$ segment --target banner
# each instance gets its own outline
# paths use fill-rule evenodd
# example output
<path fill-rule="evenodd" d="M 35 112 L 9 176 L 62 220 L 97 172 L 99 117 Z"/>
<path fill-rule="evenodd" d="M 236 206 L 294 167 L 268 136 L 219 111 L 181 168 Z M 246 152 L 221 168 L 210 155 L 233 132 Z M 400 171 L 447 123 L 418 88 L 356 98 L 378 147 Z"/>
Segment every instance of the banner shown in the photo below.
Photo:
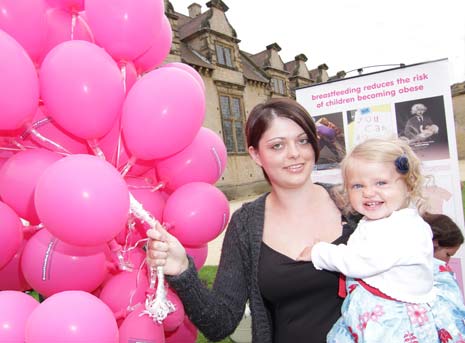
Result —
<path fill-rule="evenodd" d="M 312 175 L 314 181 L 333 183 L 341 183 L 340 171 L 338 165 L 347 151 L 366 139 L 372 137 L 402 137 L 408 140 L 409 144 L 422 161 L 423 173 L 432 177 L 425 191 L 431 203 L 431 212 L 445 214 L 451 217 L 464 232 L 464 217 L 462 203 L 452 103 L 449 80 L 449 63 L 446 59 L 436 61 L 416 64 L 305 87 L 296 90 L 296 100 L 307 109 L 317 124 L 320 142 L 320 158 Z M 463 263 L 465 256 L 464 247 L 456 255 Z"/>

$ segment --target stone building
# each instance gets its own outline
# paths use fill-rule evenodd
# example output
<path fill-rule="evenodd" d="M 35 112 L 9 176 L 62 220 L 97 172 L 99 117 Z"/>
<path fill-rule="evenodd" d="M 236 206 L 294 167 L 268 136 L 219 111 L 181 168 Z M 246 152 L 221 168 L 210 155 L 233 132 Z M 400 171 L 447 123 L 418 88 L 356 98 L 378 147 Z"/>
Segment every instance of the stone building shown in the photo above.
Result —
<path fill-rule="evenodd" d="M 250 111 L 255 105 L 273 97 L 294 97 L 294 88 L 328 80 L 328 67 L 324 64 L 310 70 L 306 66 L 307 58 L 304 54 L 297 55 L 293 61 L 284 62 L 279 55 L 281 48 L 277 43 L 270 44 L 261 52 L 248 52 L 241 50 L 239 46 L 240 40 L 227 18 L 228 7 L 222 0 L 212 0 L 206 3 L 208 9 L 202 13 L 200 4 L 194 3 L 188 7 L 189 15 L 185 15 L 176 11 L 171 2 L 165 0 L 165 12 L 171 23 L 173 34 L 172 49 L 165 62 L 180 61 L 194 67 L 200 74 L 205 84 L 207 105 L 204 126 L 218 133 L 224 140 L 228 153 L 228 163 L 225 173 L 216 185 L 231 199 L 239 196 L 245 196 L 261 192 L 268 187 L 261 171 L 248 156 L 244 132 L 245 121 Z"/>

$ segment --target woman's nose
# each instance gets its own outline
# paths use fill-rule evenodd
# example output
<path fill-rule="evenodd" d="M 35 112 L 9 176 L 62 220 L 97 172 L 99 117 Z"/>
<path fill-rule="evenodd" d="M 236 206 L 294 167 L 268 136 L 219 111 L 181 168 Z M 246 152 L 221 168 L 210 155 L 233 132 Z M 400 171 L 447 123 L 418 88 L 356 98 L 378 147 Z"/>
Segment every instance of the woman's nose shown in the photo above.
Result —
<path fill-rule="evenodd" d="M 289 144 L 288 147 L 288 157 L 290 158 L 294 158 L 298 157 L 300 153 L 299 150 L 299 149 L 296 144 Z"/>

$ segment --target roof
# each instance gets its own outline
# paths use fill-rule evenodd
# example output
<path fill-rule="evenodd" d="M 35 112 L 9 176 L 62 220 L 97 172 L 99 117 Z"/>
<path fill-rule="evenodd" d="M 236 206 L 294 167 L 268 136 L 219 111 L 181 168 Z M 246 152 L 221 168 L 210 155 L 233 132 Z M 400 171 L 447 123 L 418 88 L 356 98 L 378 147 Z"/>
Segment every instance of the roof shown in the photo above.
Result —
<path fill-rule="evenodd" d="M 191 18 L 187 16 L 176 13 L 179 15 L 178 24 L 178 29 L 180 41 L 205 27 L 204 22 L 211 14 L 211 9 L 201 14 L 195 18 Z"/>
<path fill-rule="evenodd" d="M 262 74 L 264 73 L 260 71 L 259 67 L 254 64 L 250 59 L 250 54 L 246 52 L 242 51 L 240 51 L 242 63 L 243 74 L 246 79 L 265 83 L 269 83 L 269 79 Z"/>
<path fill-rule="evenodd" d="M 267 61 L 269 57 L 268 56 L 268 50 L 265 50 L 263 51 L 253 55 L 249 55 L 249 57 L 254 63 L 260 67 L 264 67 L 265 65 L 265 61 Z"/>
<path fill-rule="evenodd" d="M 207 58 L 202 55 L 198 52 L 194 50 L 189 47 L 184 43 L 181 43 L 180 46 L 181 57 L 183 62 L 189 64 L 198 66 L 210 69 L 214 69 L 214 66 L 209 62 Z"/>

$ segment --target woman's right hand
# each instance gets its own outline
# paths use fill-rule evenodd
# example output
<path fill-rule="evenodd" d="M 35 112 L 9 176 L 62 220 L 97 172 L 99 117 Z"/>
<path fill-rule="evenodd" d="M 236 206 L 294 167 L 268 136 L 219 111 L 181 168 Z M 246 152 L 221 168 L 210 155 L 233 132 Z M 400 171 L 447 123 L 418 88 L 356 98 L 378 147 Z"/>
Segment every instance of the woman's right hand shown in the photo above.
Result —
<path fill-rule="evenodd" d="M 161 266 L 164 268 L 164 274 L 173 276 L 178 275 L 187 270 L 189 264 L 186 252 L 184 248 L 177 238 L 168 233 L 161 224 L 157 223 L 155 229 L 151 229 L 146 232 L 149 239 L 147 246 L 147 264 L 154 267 Z"/>

